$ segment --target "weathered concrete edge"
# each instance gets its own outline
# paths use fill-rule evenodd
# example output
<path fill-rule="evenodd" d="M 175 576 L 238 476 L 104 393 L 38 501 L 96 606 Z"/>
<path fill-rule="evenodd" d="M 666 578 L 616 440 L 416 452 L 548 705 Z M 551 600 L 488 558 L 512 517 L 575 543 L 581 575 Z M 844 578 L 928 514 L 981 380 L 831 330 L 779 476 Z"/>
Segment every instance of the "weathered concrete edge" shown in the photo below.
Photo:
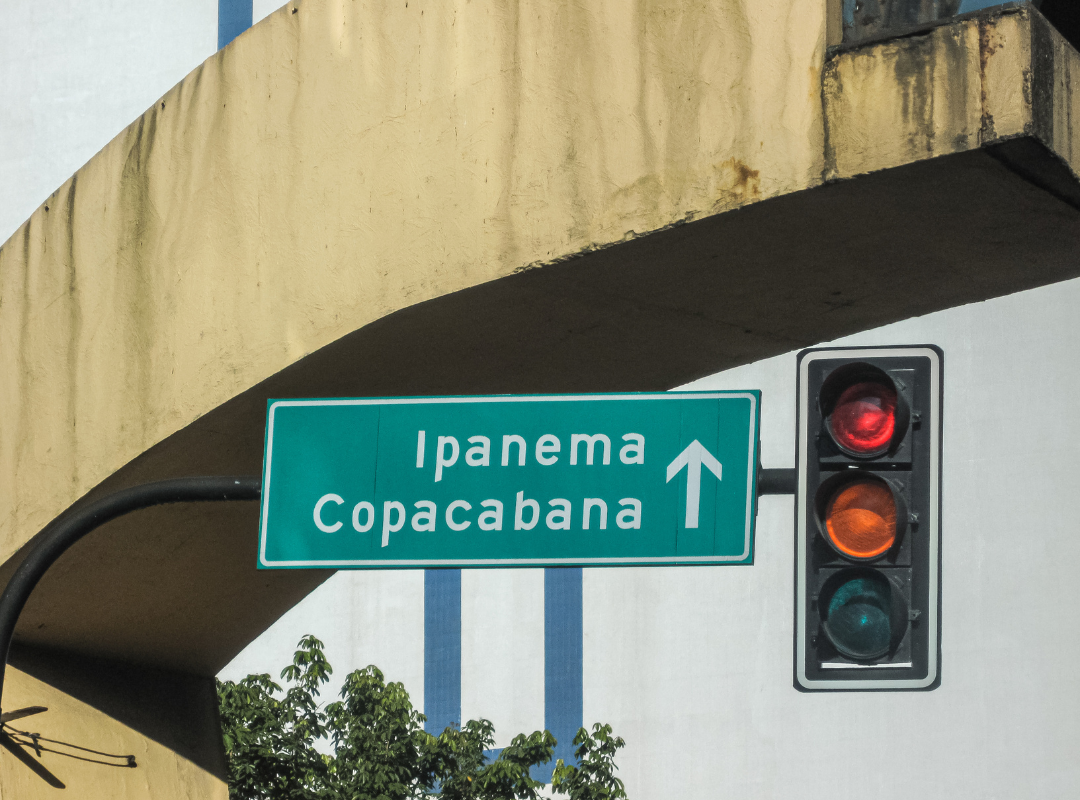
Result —
<path fill-rule="evenodd" d="M 1076 205 L 1080 188 L 1071 184 L 1080 179 L 1080 126 L 1073 125 L 1080 108 L 1072 88 L 1071 75 L 1080 68 L 1080 54 L 1032 5 L 1016 4 L 968 14 L 951 22 L 911 31 L 900 37 L 828 50 L 822 85 L 825 132 L 825 182 L 842 180 L 919 160 L 967 150 L 985 149 L 1035 184 Z M 911 119 L 918 99 L 934 115 L 934 89 L 970 99 L 961 117 L 936 128 Z M 893 93 L 879 97 L 879 106 L 869 111 L 858 106 L 858 93 L 844 83 L 854 74 L 863 83 L 889 84 Z M 1008 143 L 1027 138 L 1042 146 L 1053 163 L 1027 164 L 1018 152 L 1038 153 L 1039 147 L 1014 147 Z M 858 144 L 873 136 L 886 141 L 870 157 L 856 151 Z M 916 62 L 927 71 L 915 77 L 900 74 L 903 61 Z M 885 161 L 872 158 L 891 151 L 897 156 Z M 877 125 L 885 114 L 897 125 Z M 925 98 L 916 97 L 916 90 L 927 93 Z M 944 77 L 940 74 L 942 62 L 947 65 Z"/>

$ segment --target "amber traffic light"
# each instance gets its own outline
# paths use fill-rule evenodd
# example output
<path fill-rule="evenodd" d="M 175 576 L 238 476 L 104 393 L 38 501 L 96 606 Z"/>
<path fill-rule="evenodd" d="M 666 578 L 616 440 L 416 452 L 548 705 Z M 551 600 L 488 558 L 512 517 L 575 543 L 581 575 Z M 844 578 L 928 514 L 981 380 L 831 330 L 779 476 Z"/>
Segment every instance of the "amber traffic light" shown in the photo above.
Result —
<path fill-rule="evenodd" d="M 942 352 L 934 346 L 822 349 L 803 351 L 798 360 L 796 538 L 796 619 L 795 686 L 802 690 L 913 690 L 934 688 L 940 681 L 940 546 L 941 380 Z"/>
<path fill-rule="evenodd" d="M 896 542 L 898 503 L 892 489 L 882 480 L 863 475 L 853 480 L 846 481 L 826 492 L 822 525 L 830 544 L 842 555 L 855 560 L 875 559 L 886 553 Z"/>

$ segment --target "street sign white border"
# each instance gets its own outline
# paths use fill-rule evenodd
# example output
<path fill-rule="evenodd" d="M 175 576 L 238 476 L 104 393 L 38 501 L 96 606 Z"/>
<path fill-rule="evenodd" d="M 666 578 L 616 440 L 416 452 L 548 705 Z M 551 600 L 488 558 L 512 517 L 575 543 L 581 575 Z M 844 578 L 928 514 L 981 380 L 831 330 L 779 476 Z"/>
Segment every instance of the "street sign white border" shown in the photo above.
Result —
<path fill-rule="evenodd" d="M 391 398 L 371 398 L 280 400 L 272 402 L 268 411 L 260 517 L 259 565 L 265 568 L 375 568 L 504 567 L 558 565 L 593 566 L 687 564 L 703 565 L 745 561 L 751 554 L 757 475 L 758 396 L 751 392 L 700 392 L 629 393 L 586 395 L 543 395 Z M 735 556 L 717 556 L 642 558 L 495 559 L 365 560 L 269 561 L 266 557 L 266 527 L 271 487 L 271 468 L 275 411 L 280 407 L 366 405 L 410 405 L 487 403 L 676 400 L 729 399 L 750 400 L 748 462 L 748 480 L 743 553 Z"/>
<path fill-rule="evenodd" d="M 927 529 L 930 535 L 928 625 L 932 638 L 928 646 L 928 668 L 926 678 L 911 679 L 859 681 L 811 680 L 806 675 L 806 587 L 807 476 L 805 470 L 799 470 L 795 499 L 797 556 L 796 561 L 796 674 L 799 685 L 810 690 L 832 689 L 839 690 L 923 689 L 933 684 L 938 676 L 939 607 L 940 527 L 940 438 L 938 433 L 941 429 L 941 359 L 938 351 L 925 347 L 914 346 L 890 348 L 844 348 L 821 350 L 808 353 L 800 362 L 799 374 L 797 466 L 809 446 L 808 416 L 809 402 L 808 369 L 812 362 L 825 359 L 866 358 L 928 357 L 931 363 L 930 405 L 928 423 L 932 432 L 930 460 L 930 503 Z"/>

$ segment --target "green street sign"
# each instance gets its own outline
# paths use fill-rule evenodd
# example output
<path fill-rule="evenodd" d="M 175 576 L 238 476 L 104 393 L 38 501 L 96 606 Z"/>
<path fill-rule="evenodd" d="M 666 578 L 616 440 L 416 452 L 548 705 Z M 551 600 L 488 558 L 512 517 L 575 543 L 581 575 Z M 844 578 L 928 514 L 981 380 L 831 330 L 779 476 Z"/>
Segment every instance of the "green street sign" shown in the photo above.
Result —
<path fill-rule="evenodd" d="M 759 391 L 635 394 L 292 400 L 269 401 L 264 459 L 259 568 L 392 568 L 581 565 L 749 564 L 753 559 L 760 395 Z"/>

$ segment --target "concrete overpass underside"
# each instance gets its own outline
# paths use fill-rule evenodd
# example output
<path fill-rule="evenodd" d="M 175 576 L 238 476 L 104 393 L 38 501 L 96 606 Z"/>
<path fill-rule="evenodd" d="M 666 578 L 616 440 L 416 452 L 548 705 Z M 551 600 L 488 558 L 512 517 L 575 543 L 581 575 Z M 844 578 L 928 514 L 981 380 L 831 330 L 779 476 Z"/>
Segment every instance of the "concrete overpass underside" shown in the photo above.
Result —
<path fill-rule="evenodd" d="M 714 0 L 699 7 L 660 2 L 627 17 L 618 2 L 552 6 L 529 18 L 497 3 L 413 4 L 375 10 L 350 2 L 288 4 L 196 70 L 78 172 L 0 250 L 0 553 L 5 581 L 38 531 L 64 510 L 123 487 L 175 475 L 260 473 L 266 398 L 667 389 L 703 375 L 897 320 L 1077 277 L 1080 234 L 1080 91 L 1080 55 L 1028 6 L 964 17 L 899 39 L 829 50 L 826 3 L 815 0 Z M 158 507 L 114 521 L 72 549 L 43 581 L 22 617 L 4 707 L 44 703 L 60 733 L 146 756 L 143 767 L 107 773 L 64 763 L 64 780 L 83 797 L 224 795 L 210 676 L 331 573 L 256 570 L 257 511 L 254 504 Z M 0 751 L 0 793 L 38 797 L 39 780 Z"/>

